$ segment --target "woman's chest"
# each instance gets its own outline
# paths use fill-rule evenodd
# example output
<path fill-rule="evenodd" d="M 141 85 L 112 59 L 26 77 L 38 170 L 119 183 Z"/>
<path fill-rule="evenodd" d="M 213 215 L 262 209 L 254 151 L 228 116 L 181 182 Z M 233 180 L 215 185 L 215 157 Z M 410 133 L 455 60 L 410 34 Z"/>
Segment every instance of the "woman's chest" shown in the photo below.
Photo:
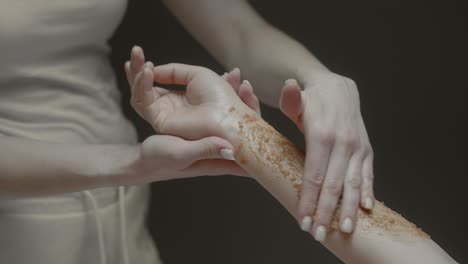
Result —
<path fill-rule="evenodd" d="M 126 6 L 126 0 L 17 0 L 13 1 L 5 0 L 0 0 L 0 48 L 9 48 L 1 46 L 7 46 L 14 47 L 25 44 L 34 45 L 48 45 L 52 44 L 56 45 L 62 42 L 75 42 L 98 41 L 107 40 L 115 30 L 123 16 Z"/>

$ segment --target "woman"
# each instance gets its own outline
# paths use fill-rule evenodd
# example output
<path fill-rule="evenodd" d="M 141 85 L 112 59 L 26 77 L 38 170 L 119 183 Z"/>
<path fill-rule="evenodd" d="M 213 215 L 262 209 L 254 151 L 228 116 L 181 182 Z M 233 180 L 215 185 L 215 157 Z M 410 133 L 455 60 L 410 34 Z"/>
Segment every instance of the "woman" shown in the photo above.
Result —
<path fill-rule="evenodd" d="M 116 186 L 134 185 L 160 180 L 201 175 L 230 174 L 245 175 L 245 171 L 233 162 L 233 146 L 226 140 L 212 136 L 191 141 L 171 136 L 153 136 L 138 146 L 134 129 L 123 116 L 119 107 L 119 96 L 108 58 L 109 46 L 105 43 L 117 26 L 124 13 L 126 1 L 101 0 L 77 1 L 19 1 L 3 1 L 0 5 L 0 49 L 3 55 L 0 70 L 0 193 L 1 263 L 84 263 L 128 261 L 128 256 L 137 263 L 154 263 L 157 254 L 143 225 L 148 193 L 146 186 L 134 186 L 124 189 Z M 342 189 L 351 194 L 344 202 L 343 218 L 352 222 L 343 220 L 342 231 L 351 232 L 358 206 L 373 207 L 372 178 L 372 154 L 368 150 L 368 155 L 357 163 L 366 163 L 368 168 L 362 176 L 362 184 L 350 186 L 342 175 L 349 168 L 338 165 L 349 162 L 349 156 L 333 151 L 333 162 L 328 165 L 329 156 L 324 154 L 339 147 L 342 141 L 335 139 L 336 131 L 348 130 L 354 132 L 351 140 L 360 142 L 350 151 L 355 154 L 358 149 L 371 150 L 359 110 L 359 103 L 356 97 L 343 97 L 340 92 L 346 79 L 329 71 L 301 45 L 267 24 L 245 1 L 172 0 L 165 3 L 187 27 L 223 64 L 228 66 L 239 65 L 248 70 L 257 83 L 265 82 L 259 90 L 266 102 L 278 101 L 281 86 L 270 85 L 282 83 L 285 77 L 298 77 L 308 85 L 305 111 L 311 115 L 304 120 L 307 141 L 319 145 L 323 153 L 315 152 L 309 155 L 305 175 L 313 182 L 327 166 L 339 167 L 341 172 L 321 177 L 327 179 L 338 176 L 342 183 L 334 194 L 318 191 L 329 183 L 304 185 L 301 202 L 298 207 L 297 218 L 303 230 L 322 230 L 330 224 L 330 212 L 334 211 Z M 314 122 L 330 123 L 328 139 L 335 140 L 337 144 L 321 144 L 321 136 L 315 136 Z M 239 85 L 239 72 L 233 70 L 227 78 L 236 90 Z M 358 90 L 353 83 L 346 82 L 346 90 L 356 95 Z M 318 211 L 320 219 L 311 226 L 311 213 Z M 62 194 L 40 198 L 15 198 L 11 197 Z M 347 123 L 349 115 L 358 116 L 356 124 Z M 253 95 L 243 98 L 246 103 L 255 102 Z M 206 15 L 194 18 L 194 8 Z M 243 87 L 238 93 L 250 94 L 249 88 Z M 269 56 L 276 50 L 284 50 L 277 57 Z M 244 45 L 238 40 L 244 40 L 255 45 Z M 324 112 L 314 109 L 319 104 Z M 219 157 L 226 160 L 206 160 Z M 132 221 L 124 221 L 130 214 Z M 324 238 L 322 232 L 315 238 Z"/>
<path fill-rule="evenodd" d="M 132 97 L 134 109 L 157 130 L 163 133 L 188 138 L 192 138 L 215 135 L 226 139 L 235 146 L 236 161 L 273 195 L 274 195 L 292 215 L 303 183 L 304 153 L 269 125 L 257 114 L 240 101 L 227 82 L 206 68 L 180 64 L 168 64 L 155 67 L 150 63 L 146 63 L 136 76 L 132 76 L 129 64 L 127 68 L 127 75 L 133 80 Z M 389 264 L 416 263 L 439 264 L 457 263 L 427 235 L 411 223 L 379 202 L 372 211 L 359 209 L 355 232 L 351 234 L 338 233 L 341 213 L 335 214 L 329 238 L 320 240 L 327 248 L 344 262 L 349 264 L 380 263 Z M 286 83 L 289 91 L 297 95 L 288 99 L 282 98 L 281 104 L 287 104 L 286 100 L 294 100 L 293 105 L 298 105 L 301 98 L 299 86 L 295 80 L 290 80 Z M 160 87 L 153 87 L 153 80 L 163 84 L 172 84 L 187 85 L 187 90 L 185 94 L 171 92 Z M 190 123 L 199 113 L 205 113 L 207 118 L 197 123 Z M 199 134 L 188 133 L 189 129 L 195 129 Z M 302 116 L 293 116 L 301 122 Z M 175 121 L 184 118 L 186 122 Z M 216 111 L 206 111 L 207 107 Z M 292 112 L 301 113 L 297 110 Z"/>
<path fill-rule="evenodd" d="M 0 263 L 119 263 L 131 259 L 133 263 L 156 263 L 158 258 L 151 238 L 144 225 L 148 201 L 148 186 L 142 184 L 155 181 L 203 175 L 246 174 L 232 160 L 232 144 L 220 138 L 212 137 L 189 141 L 176 137 L 159 135 L 150 137 L 143 144 L 138 144 L 134 127 L 122 116 L 116 82 L 107 56 L 109 49 L 106 42 L 122 18 L 126 1 L 75 1 L 71 3 L 64 1 L 50 1 L 46 6 L 43 2 L 15 1 L 0 9 L 0 50 L 10 52 L 2 52 L 2 64 L 0 68 L 0 230 Z M 224 77 L 234 83 L 238 83 L 239 73 L 236 69 Z M 27 196 L 47 196 L 40 198 L 27 198 Z M 132 185 L 126 188 L 117 186 Z"/>

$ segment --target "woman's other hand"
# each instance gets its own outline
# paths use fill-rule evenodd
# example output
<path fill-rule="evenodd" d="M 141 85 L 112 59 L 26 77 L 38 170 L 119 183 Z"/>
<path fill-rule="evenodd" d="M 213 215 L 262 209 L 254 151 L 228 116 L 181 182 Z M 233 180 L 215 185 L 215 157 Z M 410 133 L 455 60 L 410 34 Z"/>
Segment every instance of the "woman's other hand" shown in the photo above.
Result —
<path fill-rule="evenodd" d="M 356 84 L 350 79 L 336 74 L 325 74 L 316 77 L 315 81 L 305 85 L 306 89 L 302 90 L 294 79 L 286 81 L 280 100 L 280 108 L 297 126 L 304 133 L 307 149 L 304 180 L 298 207 L 298 219 L 302 229 L 312 233 L 319 242 L 324 240 L 341 199 L 340 228 L 343 232 L 350 233 L 354 230 L 357 218 L 357 212 L 360 205 L 367 209 L 372 209 L 374 203 L 373 184 L 373 152 L 360 111 L 359 97 Z"/>
<path fill-rule="evenodd" d="M 232 175 L 247 176 L 246 172 L 234 162 L 234 150 L 232 145 L 226 140 L 216 137 L 206 137 L 202 139 L 193 141 L 185 140 L 178 137 L 163 135 L 155 135 L 149 137 L 140 144 L 137 151 L 137 157 L 134 162 L 130 167 L 134 175 L 133 177 L 125 177 L 132 182 L 126 182 L 123 184 L 138 184 L 156 181 L 201 176 L 199 175 L 223 175 L 227 174 Z"/>

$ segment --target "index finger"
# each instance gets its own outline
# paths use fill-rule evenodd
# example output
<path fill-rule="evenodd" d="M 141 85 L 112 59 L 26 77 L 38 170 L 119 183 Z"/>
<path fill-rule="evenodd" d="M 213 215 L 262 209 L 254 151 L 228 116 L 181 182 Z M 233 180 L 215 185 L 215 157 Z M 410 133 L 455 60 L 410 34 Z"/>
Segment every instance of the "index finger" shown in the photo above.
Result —
<path fill-rule="evenodd" d="M 164 84 L 169 84 L 186 85 L 190 83 L 195 76 L 197 74 L 204 71 L 211 71 L 202 67 L 184 64 L 174 63 L 169 63 L 171 64 L 160 65 L 154 68 L 154 75 L 155 73 L 154 79 L 155 81 Z"/>
<path fill-rule="evenodd" d="M 128 66 L 128 78 L 127 78 L 130 85 L 131 87 L 134 82 L 137 74 L 141 69 L 145 62 L 145 58 L 144 53 L 142 48 L 138 46 L 134 46 L 131 51 L 130 59 L 130 63 Z"/>
<path fill-rule="evenodd" d="M 305 171 L 303 179 L 303 183 L 298 204 L 298 219 L 302 230 L 309 233 L 312 225 L 312 218 L 316 209 L 319 196 L 326 174 L 332 147 L 331 141 L 326 138 L 324 139 L 314 130 L 311 134 L 315 137 L 306 137 L 306 144 Z"/>

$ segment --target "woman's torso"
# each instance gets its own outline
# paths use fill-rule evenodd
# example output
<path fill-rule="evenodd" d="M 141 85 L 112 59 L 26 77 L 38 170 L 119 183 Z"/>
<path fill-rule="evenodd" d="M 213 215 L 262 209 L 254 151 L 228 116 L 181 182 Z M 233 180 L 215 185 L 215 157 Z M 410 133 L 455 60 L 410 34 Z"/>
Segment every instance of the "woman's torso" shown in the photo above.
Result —
<path fill-rule="evenodd" d="M 50 141 L 65 142 L 110 143 L 132 143 L 136 141 L 136 135 L 132 126 L 123 116 L 120 107 L 120 98 L 114 74 L 108 58 L 109 48 L 107 41 L 115 30 L 123 16 L 126 6 L 126 0 L 18 0 L 12 1 L 0 0 L 0 134 Z"/>
<path fill-rule="evenodd" d="M 48 141 L 73 143 L 136 143 L 136 133 L 129 121 L 125 119 L 120 108 L 120 98 L 114 74 L 108 58 L 109 48 L 107 42 L 123 17 L 127 0 L 0 0 L 0 135 L 4 135 Z M 21 199 L 22 198 L 0 199 L 0 228 L 2 235 L 0 241 L 0 263 L 99 263 L 98 232 L 94 216 L 99 215 L 103 225 L 101 232 L 104 236 L 105 246 L 110 263 L 119 263 L 122 259 L 120 237 L 120 225 L 118 197 L 116 188 L 105 188 L 89 192 L 93 198 L 83 192 L 50 197 Z M 145 226 L 145 217 L 148 200 L 148 186 L 128 188 L 124 199 L 127 210 L 127 231 L 129 254 L 134 263 L 158 263 L 157 254 Z M 91 207 L 90 199 L 96 199 L 98 209 Z"/>

